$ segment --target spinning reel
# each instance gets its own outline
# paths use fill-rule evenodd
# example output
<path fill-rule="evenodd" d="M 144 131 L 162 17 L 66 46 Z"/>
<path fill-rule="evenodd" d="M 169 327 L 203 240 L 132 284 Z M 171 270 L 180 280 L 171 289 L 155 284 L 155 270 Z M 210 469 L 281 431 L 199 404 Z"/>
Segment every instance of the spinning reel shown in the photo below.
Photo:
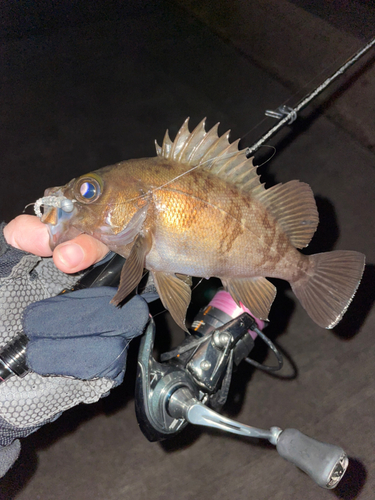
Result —
<path fill-rule="evenodd" d="M 158 441 L 173 437 L 190 423 L 213 428 L 243 436 L 266 439 L 275 446 L 280 455 L 297 466 L 309 475 L 319 486 L 330 489 L 335 487 L 343 477 L 348 465 L 348 458 L 343 449 L 337 446 L 320 442 L 305 435 L 295 429 L 287 429 L 283 431 L 278 427 L 272 427 L 268 430 L 256 428 L 225 417 L 218 413 L 225 402 L 227 398 L 233 365 L 237 365 L 244 360 L 256 365 L 248 356 L 254 345 L 254 340 L 257 335 L 268 343 L 278 358 L 279 367 L 266 367 L 267 372 L 281 368 L 282 360 L 275 346 L 259 329 L 261 322 L 252 317 L 247 310 L 240 310 L 227 292 L 219 291 L 207 307 L 200 311 L 193 324 L 194 333 L 187 336 L 182 344 L 172 351 L 162 354 L 160 363 L 152 356 L 156 329 L 152 318 L 141 341 L 138 359 L 135 405 L 137 418 L 142 431 L 149 441 Z"/>

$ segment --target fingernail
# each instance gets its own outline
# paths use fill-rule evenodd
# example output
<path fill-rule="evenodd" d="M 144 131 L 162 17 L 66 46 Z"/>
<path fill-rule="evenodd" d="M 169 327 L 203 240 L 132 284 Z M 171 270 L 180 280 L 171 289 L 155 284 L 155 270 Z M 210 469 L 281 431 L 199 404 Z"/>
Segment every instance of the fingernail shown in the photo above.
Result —
<path fill-rule="evenodd" d="M 71 268 L 75 268 L 82 262 L 84 257 L 84 253 L 82 249 L 79 245 L 72 243 L 67 243 L 59 246 L 55 251 L 55 256 L 59 259 L 62 264 Z"/>

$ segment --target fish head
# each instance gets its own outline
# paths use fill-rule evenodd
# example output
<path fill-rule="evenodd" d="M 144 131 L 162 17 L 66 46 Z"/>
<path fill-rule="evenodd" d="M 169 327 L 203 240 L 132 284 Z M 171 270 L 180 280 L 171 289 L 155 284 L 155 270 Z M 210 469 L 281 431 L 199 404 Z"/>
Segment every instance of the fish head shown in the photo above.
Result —
<path fill-rule="evenodd" d="M 135 236 L 134 229 L 130 237 L 129 232 L 124 231 L 130 224 L 136 214 L 141 214 L 136 219 L 138 231 L 145 218 L 147 199 L 147 192 L 141 180 L 127 173 L 122 163 L 97 170 L 73 179 L 64 186 L 45 189 L 44 197 L 36 203 L 44 206 L 44 213 L 40 214 L 42 222 L 48 226 L 50 238 L 50 246 L 52 250 L 58 245 L 83 233 L 88 234 L 104 242 L 112 250 L 117 251 L 117 246 L 130 243 Z"/>

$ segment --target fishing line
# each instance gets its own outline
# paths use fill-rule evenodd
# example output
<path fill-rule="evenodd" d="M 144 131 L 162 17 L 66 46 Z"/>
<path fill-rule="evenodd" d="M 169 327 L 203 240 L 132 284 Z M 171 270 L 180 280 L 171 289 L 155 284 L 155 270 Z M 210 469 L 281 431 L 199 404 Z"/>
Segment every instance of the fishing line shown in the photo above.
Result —
<path fill-rule="evenodd" d="M 217 158 L 224 159 L 228 159 L 239 154 L 240 152 L 246 150 L 239 150 L 235 152 L 221 156 L 220 155 L 209 159 L 204 162 L 197 165 L 182 173 L 163 184 L 163 185 L 153 188 L 146 193 L 140 195 L 129 199 L 119 203 L 117 202 L 110 203 L 106 202 L 106 203 L 95 202 L 84 206 L 87 208 L 102 206 L 111 206 L 115 205 L 118 206 L 126 204 L 136 200 L 146 199 L 156 191 L 162 189 L 180 178 L 188 174 L 201 167 L 207 163 L 215 161 Z M 37 202 L 31 203 L 26 206 L 25 209 L 31 205 L 38 205 L 38 207 L 43 206 L 43 198 L 40 198 Z M 72 202 L 76 202 L 76 200 L 71 200 Z M 89 176 L 89 174 L 86 175 Z"/>
<path fill-rule="evenodd" d="M 272 159 L 276 154 L 277 150 L 276 147 L 275 147 L 271 145 L 263 145 L 259 147 L 264 147 L 273 149 L 272 155 L 262 163 L 258 165 L 255 166 L 258 168 L 259 168 L 266 164 L 267 163 L 272 160 Z"/>
<path fill-rule="evenodd" d="M 270 129 L 254 144 L 250 147 L 246 149 L 246 155 L 248 158 L 263 145 L 270 138 L 274 135 L 284 126 L 296 118 L 298 112 L 305 107 L 334 81 L 340 76 L 371 48 L 375 45 L 375 38 L 364 47 L 358 51 L 351 57 L 335 72 L 313 91 L 307 95 L 293 108 L 289 108 L 290 110 L 288 113 L 284 110 L 277 124 Z M 120 205 L 141 199 L 147 198 L 152 193 L 163 188 L 182 177 L 192 172 L 196 169 L 202 166 L 207 162 L 212 162 L 221 155 L 195 166 L 165 183 L 161 186 L 154 188 L 146 193 L 120 203 L 115 203 L 105 204 L 106 206 L 116 205 Z M 221 156 L 223 160 L 238 154 L 238 151 L 230 154 Z M 42 199 L 38 199 L 34 206 L 39 208 L 42 203 Z M 322 70 L 320 74 L 336 63 L 333 63 Z M 310 84 L 319 75 L 315 75 L 313 79 L 302 88 Z M 91 206 L 100 206 L 104 204 L 99 203 Z M 285 102 L 287 102 L 294 96 L 290 96 Z M 263 123 L 264 119 L 258 123 Z M 249 133 L 248 131 L 245 136 Z M 71 200 L 66 200 L 72 202 Z"/>
<path fill-rule="evenodd" d="M 279 120 L 279 122 L 267 132 L 252 146 L 248 148 L 246 155 L 248 158 L 262 145 L 285 125 L 289 123 L 297 117 L 297 114 L 330 85 L 334 81 L 340 76 L 359 59 L 375 45 L 375 37 L 363 47 L 349 57 L 343 65 L 314 90 L 301 99 L 294 108 L 291 108 L 289 113 Z M 298 91 L 290 96 L 279 109 L 305 88 L 310 85 L 319 76 L 336 64 L 339 58 L 337 58 L 333 63 L 325 67 L 322 71 L 317 74 Z M 263 118 L 258 124 L 249 131 L 251 131 L 258 127 L 262 123 L 267 119 Z M 243 139 L 249 132 L 242 136 Z"/>
<path fill-rule="evenodd" d="M 351 57 L 337 70 L 314 90 L 301 99 L 294 108 L 290 108 L 290 113 L 282 113 L 284 116 L 279 119 L 278 123 L 261 136 L 259 140 L 247 149 L 247 156 L 249 157 L 265 142 L 276 134 L 281 128 L 287 124 L 304 108 L 330 85 L 334 81 L 346 71 L 351 66 L 368 51 L 375 45 L 375 38 L 374 38 Z"/>
<path fill-rule="evenodd" d="M 277 109 L 278 109 L 290 102 L 294 98 L 298 95 L 302 93 L 303 90 L 311 86 L 312 83 L 319 77 L 325 73 L 333 67 L 337 65 L 338 61 L 343 59 L 343 56 L 338 57 L 331 63 L 326 66 L 307 82 L 289 97 L 279 105 Z M 269 116 L 267 116 L 261 120 L 242 136 L 241 139 L 242 140 L 253 131 L 257 128 L 269 118 Z M 351 50 L 352 55 L 355 54 L 354 49 L 354 43 Z M 352 58 L 346 58 L 344 63 Z"/>
<path fill-rule="evenodd" d="M 140 284 L 145 277 L 145 276 L 150 272 L 146 269 L 143 274 L 138 284 L 135 289 L 135 290 L 136 295 L 142 295 L 139 292 L 139 288 Z"/>
<path fill-rule="evenodd" d="M 192 291 L 194 291 L 202 282 L 204 278 L 201 278 L 197 284 L 192 288 Z"/>
<path fill-rule="evenodd" d="M 164 308 L 162 311 L 160 311 L 157 313 L 153 315 L 152 316 L 153 319 L 159 316 L 159 315 L 166 314 L 164 313 L 168 312 L 168 310 Z"/>
<path fill-rule="evenodd" d="M 244 150 L 239 151 L 224 155 L 220 156 L 221 155 L 209 159 L 204 162 L 197 165 L 182 173 L 163 184 L 163 185 L 153 188 L 146 193 L 130 199 L 124 201 L 120 203 L 109 203 L 103 204 L 105 203 L 92 204 L 92 206 L 110 205 L 122 205 L 134 201 L 141 199 L 147 198 L 151 194 L 158 190 L 162 189 L 177 180 L 210 162 L 214 162 L 217 158 L 224 159 L 228 159 L 239 154 L 242 151 L 246 151 Z"/>
<path fill-rule="evenodd" d="M 243 149 L 235 152 L 220 156 L 220 155 L 209 159 L 204 162 L 197 165 L 182 173 L 163 184 L 163 185 L 153 188 L 146 193 L 130 199 L 124 201 L 120 203 L 112 202 L 114 203 L 94 203 L 90 206 L 100 206 L 105 205 L 109 206 L 116 205 L 121 205 L 142 199 L 145 199 L 156 191 L 160 190 L 184 176 L 189 174 L 195 170 L 203 166 L 207 163 L 212 162 L 219 158 L 223 160 L 229 159 L 237 155 L 247 149 Z M 269 145 L 262 145 L 265 147 L 274 148 L 274 153 L 270 158 L 260 165 L 256 166 L 257 168 L 263 165 L 272 159 L 276 152 L 276 147 Z"/>
<path fill-rule="evenodd" d="M 115 363 L 124 353 L 127 349 L 132 339 L 130 340 L 128 340 L 125 346 L 116 358 L 115 358 L 103 369 L 102 369 L 90 378 L 90 380 L 91 381 L 92 379 L 99 378 L 104 376 L 105 378 L 105 375 L 99 375 L 101 374 L 104 372 L 105 372 L 111 368 Z M 89 380 L 87 381 L 84 382 L 88 382 Z"/>

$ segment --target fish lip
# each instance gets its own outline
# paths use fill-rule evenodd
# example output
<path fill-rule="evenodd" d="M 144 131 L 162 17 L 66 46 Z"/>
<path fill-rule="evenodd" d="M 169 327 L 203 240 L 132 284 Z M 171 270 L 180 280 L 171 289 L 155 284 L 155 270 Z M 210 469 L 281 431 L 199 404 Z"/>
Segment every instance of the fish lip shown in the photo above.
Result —
<path fill-rule="evenodd" d="M 53 226 L 47 223 L 47 225 L 49 232 L 49 245 L 52 251 L 59 245 L 74 238 L 83 232 L 72 226 L 64 227 L 60 226 L 57 231 L 55 230 L 56 226 Z"/>
<path fill-rule="evenodd" d="M 49 244 L 52 251 L 60 244 L 72 239 L 83 233 L 71 224 L 71 219 L 74 214 L 74 210 L 70 213 L 65 213 L 61 208 L 58 209 L 57 222 L 56 224 L 45 223 L 48 229 L 49 235 Z"/>
<path fill-rule="evenodd" d="M 71 212 L 66 212 L 61 208 L 51 207 L 46 207 L 41 221 L 47 226 L 49 237 L 49 245 L 52 251 L 60 244 L 73 238 L 83 233 L 71 224 L 73 216 L 77 214 L 77 210 L 75 206 Z M 68 198 L 60 187 L 56 187 L 54 188 L 47 188 L 44 193 L 45 196 L 52 196 Z M 54 218 L 57 220 L 54 223 L 48 222 L 48 218 L 52 210 L 56 210 L 57 214 Z M 47 219 L 46 223 L 43 219 Z"/>

